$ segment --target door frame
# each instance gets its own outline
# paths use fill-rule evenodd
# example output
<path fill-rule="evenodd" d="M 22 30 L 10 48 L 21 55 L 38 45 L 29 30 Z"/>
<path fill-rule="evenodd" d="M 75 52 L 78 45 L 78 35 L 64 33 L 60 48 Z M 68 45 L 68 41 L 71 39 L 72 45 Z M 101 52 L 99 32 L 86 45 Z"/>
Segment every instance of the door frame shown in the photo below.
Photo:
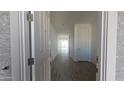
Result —
<path fill-rule="evenodd" d="M 25 36 L 26 35 L 24 25 L 24 12 L 26 11 L 13 11 L 11 12 L 10 13 L 10 24 L 11 40 L 11 62 L 12 66 L 11 64 L 12 68 L 11 72 L 12 74 L 12 80 L 15 81 L 15 80 L 20 81 L 27 81 L 26 72 L 27 74 L 26 70 L 26 66 L 24 65 L 28 62 L 24 59 L 30 55 L 26 55 L 25 50 L 26 50 L 25 39 L 26 39 Z M 34 65 L 32 69 L 33 69 L 32 77 L 34 81 L 35 79 L 35 75 L 34 71 L 35 67 Z M 32 46 L 34 43 L 34 41 L 32 41 Z M 31 48 L 33 49 L 35 47 Z M 33 50 L 31 50 L 33 51 L 35 50 Z M 32 28 L 33 30 L 33 27 Z"/>
<path fill-rule="evenodd" d="M 20 65 L 21 60 L 20 57 L 21 59 L 20 50 L 20 38 L 19 34 L 21 31 L 20 25 L 19 22 L 19 12 L 10 12 L 10 37 L 11 41 L 10 45 L 11 49 L 11 67 L 12 81 L 18 81 L 22 80 L 22 78 L 21 71 L 22 73 L 21 68 L 21 63 Z"/>
<path fill-rule="evenodd" d="M 33 59 L 35 55 L 34 54 L 34 48 L 35 50 L 34 45 L 35 47 L 34 40 L 34 21 L 31 21 L 30 26 L 32 27 L 28 29 L 32 30 L 30 31 L 29 30 L 28 34 L 26 32 L 25 25 L 25 21 L 23 21 L 27 18 L 24 17 L 28 15 L 24 15 L 26 14 L 24 13 L 28 11 L 20 11 L 18 12 L 19 16 L 19 35 L 20 39 L 19 37 L 20 41 L 20 64 L 21 76 L 21 80 L 26 81 L 27 81 L 27 78 L 29 82 L 29 79 L 26 77 L 29 77 L 25 74 L 30 73 L 31 73 L 32 77 L 30 75 L 30 78 L 32 78 L 32 81 L 35 81 L 35 65 L 36 64 L 32 65 L 32 72 L 27 72 L 27 70 L 25 69 L 27 69 L 25 65 L 26 65 L 28 61 L 28 57 L 29 58 L 32 56 Z M 31 43 L 32 47 L 29 47 L 27 48 L 26 39 L 27 41 L 27 42 L 30 46 Z M 28 35 L 29 34 L 29 32 L 30 32 L 32 33 L 30 34 L 31 36 Z M 33 13 L 35 12 L 31 11 L 32 14 L 35 14 Z M 32 40 L 29 39 L 30 36 L 31 38 Z M 29 48 L 31 48 L 31 52 L 30 50 L 29 52 L 30 49 L 28 49 Z M 28 22 L 29 24 L 28 20 L 26 20 Z M 30 55 L 31 53 L 31 56 L 28 56 Z M 26 53 L 27 52 L 29 53 Z"/>
<path fill-rule="evenodd" d="M 117 17 L 118 12 L 116 11 L 103 11 L 101 16 L 102 17 L 101 20 L 102 24 L 101 25 L 101 55 L 100 53 L 101 58 L 99 59 L 100 61 L 100 81 L 113 81 L 115 80 L 116 68 L 116 49 L 117 43 L 116 45 L 117 41 L 117 25 L 118 21 L 117 19 L 118 15 Z"/>
<path fill-rule="evenodd" d="M 115 11 L 107 11 L 109 12 L 104 11 L 102 12 L 101 13 L 101 55 L 100 53 L 101 58 L 99 59 L 100 61 L 100 79 L 98 80 L 102 81 L 115 80 L 115 76 L 116 54 L 116 47 L 117 25 L 117 12 Z M 24 50 L 24 45 L 23 47 L 21 41 L 25 39 L 22 37 L 23 31 L 24 30 L 22 26 L 23 20 L 24 20 L 22 16 L 21 16 L 24 11 L 16 11 L 14 12 L 10 12 L 10 22 L 11 40 L 11 53 L 12 71 L 12 80 L 16 80 L 21 81 L 25 80 L 25 67 L 24 62 L 25 64 L 24 57 L 22 56 L 27 56 L 22 53 Z M 35 77 L 34 73 L 33 76 Z"/>

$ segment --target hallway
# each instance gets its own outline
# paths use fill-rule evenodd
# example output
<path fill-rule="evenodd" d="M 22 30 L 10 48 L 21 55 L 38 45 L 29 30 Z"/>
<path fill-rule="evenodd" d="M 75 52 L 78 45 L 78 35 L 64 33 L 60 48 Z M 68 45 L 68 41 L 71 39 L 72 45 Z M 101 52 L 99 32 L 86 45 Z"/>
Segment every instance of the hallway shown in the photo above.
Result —
<path fill-rule="evenodd" d="M 75 62 L 70 58 L 67 56 L 66 56 L 59 54 L 51 64 L 51 80 L 54 81 L 95 81 L 96 79 L 96 68 L 94 64 L 87 62 Z"/>

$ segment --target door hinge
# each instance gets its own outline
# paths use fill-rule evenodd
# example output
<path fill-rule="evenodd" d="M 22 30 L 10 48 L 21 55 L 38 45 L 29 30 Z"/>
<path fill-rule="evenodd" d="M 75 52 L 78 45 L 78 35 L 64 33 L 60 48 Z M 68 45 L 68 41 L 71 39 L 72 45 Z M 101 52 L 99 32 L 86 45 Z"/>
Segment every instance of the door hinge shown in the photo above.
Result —
<path fill-rule="evenodd" d="M 33 14 L 29 13 L 27 15 L 27 21 L 31 22 L 32 20 L 33 22 Z"/>
<path fill-rule="evenodd" d="M 33 65 L 34 63 L 34 58 L 29 58 L 28 61 L 28 65 Z"/>

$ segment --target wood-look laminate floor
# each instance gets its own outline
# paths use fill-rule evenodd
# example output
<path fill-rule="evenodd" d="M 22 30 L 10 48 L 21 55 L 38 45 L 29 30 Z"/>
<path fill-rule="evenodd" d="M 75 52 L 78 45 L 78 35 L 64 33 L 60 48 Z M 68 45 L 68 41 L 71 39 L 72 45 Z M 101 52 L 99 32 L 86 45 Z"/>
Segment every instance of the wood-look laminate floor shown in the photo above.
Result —
<path fill-rule="evenodd" d="M 55 59 L 51 64 L 51 80 L 54 81 L 95 81 L 96 79 L 96 66 L 90 62 L 75 62 L 68 57 L 69 56 L 58 55 Z"/>

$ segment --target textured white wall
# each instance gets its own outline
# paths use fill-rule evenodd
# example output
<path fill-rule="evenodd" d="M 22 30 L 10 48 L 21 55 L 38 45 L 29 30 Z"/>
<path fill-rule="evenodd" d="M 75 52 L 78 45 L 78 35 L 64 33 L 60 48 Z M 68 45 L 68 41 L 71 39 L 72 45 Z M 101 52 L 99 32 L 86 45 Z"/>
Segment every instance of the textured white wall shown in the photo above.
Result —
<path fill-rule="evenodd" d="M 119 13 L 118 11 L 118 25 L 117 29 L 118 27 L 117 34 L 117 53 L 116 68 L 116 80 L 124 80 L 124 11 L 120 11 Z"/>
<path fill-rule="evenodd" d="M 9 70 L 3 71 L 2 68 L 9 65 L 11 67 L 11 59 L 10 55 L 11 57 L 10 52 L 11 52 L 10 49 L 10 17 L 9 12 L 5 11 L 0 11 L 0 81 L 2 78 L 6 80 L 5 77 L 7 77 L 11 75 L 11 68 L 9 68 Z"/>

